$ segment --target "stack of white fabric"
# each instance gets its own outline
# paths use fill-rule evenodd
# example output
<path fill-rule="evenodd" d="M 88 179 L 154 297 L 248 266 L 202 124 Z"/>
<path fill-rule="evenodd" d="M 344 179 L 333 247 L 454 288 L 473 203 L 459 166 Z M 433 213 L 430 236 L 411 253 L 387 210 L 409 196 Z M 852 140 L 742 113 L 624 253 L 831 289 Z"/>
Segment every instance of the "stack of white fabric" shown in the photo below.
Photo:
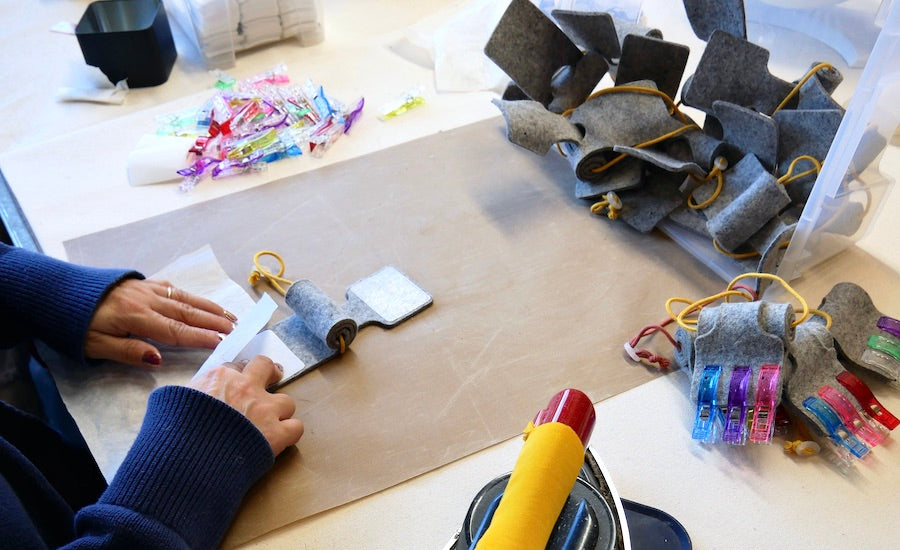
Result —
<path fill-rule="evenodd" d="M 189 35 L 193 33 L 194 41 L 210 68 L 226 68 L 234 64 L 234 53 L 240 51 L 287 38 L 297 38 L 305 45 L 311 45 L 322 41 L 322 11 L 319 0 L 166 0 L 167 11 Z"/>

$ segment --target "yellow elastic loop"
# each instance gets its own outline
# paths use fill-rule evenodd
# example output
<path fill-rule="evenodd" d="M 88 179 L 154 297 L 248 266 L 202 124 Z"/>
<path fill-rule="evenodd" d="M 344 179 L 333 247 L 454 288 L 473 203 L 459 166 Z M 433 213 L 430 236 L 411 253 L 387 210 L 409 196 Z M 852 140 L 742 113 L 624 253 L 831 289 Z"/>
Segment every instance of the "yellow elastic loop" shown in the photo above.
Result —
<path fill-rule="evenodd" d="M 800 155 L 791 162 L 786 173 L 776 180 L 781 184 L 786 185 L 801 178 L 814 173 L 818 173 L 821 169 L 821 162 L 809 155 Z M 810 161 L 814 167 L 798 174 L 792 174 L 795 168 L 797 163 L 803 160 Z"/>
<path fill-rule="evenodd" d="M 827 312 L 811 307 L 809 311 L 811 315 L 816 315 L 823 318 L 826 322 L 825 326 L 826 330 L 830 330 L 833 321 L 831 316 Z"/>
<path fill-rule="evenodd" d="M 659 90 L 650 88 L 623 85 L 611 87 L 599 90 L 591 94 L 585 101 L 585 103 L 599 96 L 614 93 L 628 92 L 641 93 L 649 95 L 654 95 L 661 98 L 668 106 L 670 115 L 675 115 L 685 124 L 690 124 L 690 120 L 678 109 L 678 107 L 671 97 Z M 569 116 L 574 109 L 563 111 L 562 116 Z"/>
<path fill-rule="evenodd" d="M 600 215 L 604 209 L 608 209 L 607 217 L 610 219 L 617 219 L 623 206 L 621 199 L 614 192 L 610 192 L 602 196 L 602 200 L 594 203 L 590 208 L 590 212 L 596 215 Z"/>
<path fill-rule="evenodd" d="M 700 130 L 700 127 L 695 124 L 688 124 L 663 135 L 633 146 L 635 148 L 644 148 L 661 142 L 676 136 L 690 130 Z M 601 166 L 591 169 L 591 173 L 599 173 L 608 169 L 621 161 L 629 155 L 626 153 L 621 153 L 616 157 Z"/>
<path fill-rule="evenodd" d="M 712 242 L 715 249 L 720 253 L 726 256 L 733 258 L 740 259 L 744 259 L 758 256 L 761 254 L 755 251 L 742 253 L 733 253 L 726 250 L 721 247 L 714 238 Z M 790 241 L 783 241 L 777 246 L 780 248 L 785 248 L 790 245 Z"/>
<path fill-rule="evenodd" d="M 722 171 L 717 168 L 713 168 L 709 175 L 703 180 L 703 184 L 710 180 L 710 176 L 715 176 L 717 179 L 717 185 L 711 196 L 706 200 L 701 203 L 694 202 L 693 195 L 693 191 L 688 195 L 687 202 L 688 207 L 695 210 L 703 209 L 710 205 L 720 194 L 724 185 L 724 179 Z"/>
<path fill-rule="evenodd" d="M 789 101 L 796 95 L 807 81 L 821 69 L 828 69 L 830 70 L 834 68 L 831 64 L 822 62 L 816 65 L 809 70 L 803 78 L 799 81 L 785 98 L 775 109 L 773 113 L 777 112 L 786 106 Z"/>
<path fill-rule="evenodd" d="M 283 295 L 286 295 L 286 289 L 280 285 L 284 284 L 290 286 L 294 282 L 283 277 L 285 269 L 285 264 L 283 259 L 278 253 L 267 250 L 262 250 L 255 254 L 253 260 L 255 268 L 253 269 L 248 277 L 248 281 L 251 286 L 255 286 L 260 280 L 264 280 L 272 287 Z M 273 273 L 267 268 L 261 264 L 260 259 L 264 256 L 271 256 L 277 261 L 279 268 L 277 273 Z"/>
<path fill-rule="evenodd" d="M 730 252 L 722 248 L 714 238 L 712 242 L 715 249 L 720 253 L 726 256 L 737 259 L 742 259 L 755 257 L 760 255 L 759 252 L 754 251 L 742 253 L 736 253 Z"/>
<path fill-rule="evenodd" d="M 735 290 L 730 288 L 726 290 L 694 302 L 690 304 L 683 310 L 674 317 L 675 322 L 687 330 L 696 331 L 697 320 L 693 319 L 688 320 L 684 319 L 685 316 L 699 310 L 713 302 L 723 298 L 727 301 L 732 296 L 740 296 L 744 298 L 750 298 L 745 291 Z"/>
<path fill-rule="evenodd" d="M 734 286 L 741 280 L 747 278 L 767 279 L 778 282 L 801 304 L 800 316 L 793 321 L 791 326 L 794 327 L 808 319 L 812 315 L 818 315 L 826 319 L 826 329 L 831 327 L 831 317 L 825 312 L 810 308 L 804 298 L 797 292 L 782 278 L 772 274 L 751 272 L 740 275 L 734 278 L 727 286 L 726 290 L 705 298 L 692 302 L 684 298 L 678 297 L 669 298 L 665 305 L 667 313 L 677 324 L 686 330 L 696 332 L 697 319 L 687 319 L 686 316 L 698 311 L 711 303 L 723 298 L 728 302 L 732 296 L 738 296 L 753 302 L 753 298 L 745 289 L 735 289 Z M 683 310 L 676 314 L 672 308 L 672 304 L 677 302 L 688 304 Z"/>
<path fill-rule="evenodd" d="M 752 272 L 744 274 L 734 278 L 729 284 L 727 288 L 729 291 L 740 280 L 747 278 L 768 279 L 779 283 L 802 305 L 802 311 L 800 317 L 791 323 L 794 327 L 807 320 L 810 315 L 810 309 L 804 298 L 796 291 L 782 278 L 772 274 Z"/>

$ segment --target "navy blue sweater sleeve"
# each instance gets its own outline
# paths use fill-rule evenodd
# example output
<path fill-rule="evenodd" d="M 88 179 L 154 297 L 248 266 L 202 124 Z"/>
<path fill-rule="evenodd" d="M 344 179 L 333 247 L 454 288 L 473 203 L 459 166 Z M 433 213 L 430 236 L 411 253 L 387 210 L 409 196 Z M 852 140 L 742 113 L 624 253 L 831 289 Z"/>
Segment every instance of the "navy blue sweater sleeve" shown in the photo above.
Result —
<path fill-rule="evenodd" d="M 76 539 L 66 548 L 214 548 L 218 546 L 232 520 L 245 493 L 272 466 L 274 459 L 270 446 L 261 433 L 248 419 L 225 403 L 191 388 L 167 385 L 151 393 L 146 415 L 138 437 L 108 488 L 97 503 L 83 508 L 76 516 Z"/>
<path fill-rule="evenodd" d="M 104 269 L 76 265 L 23 249 L 0 243 L 0 332 L 0 346 L 11 346 L 25 339 L 38 338 L 62 352 L 78 360 L 83 359 L 83 347 L 88 327 L 98 304 L 112 286 L 126 278 L 144 278 L 139 272 L 122 269 Z"/>

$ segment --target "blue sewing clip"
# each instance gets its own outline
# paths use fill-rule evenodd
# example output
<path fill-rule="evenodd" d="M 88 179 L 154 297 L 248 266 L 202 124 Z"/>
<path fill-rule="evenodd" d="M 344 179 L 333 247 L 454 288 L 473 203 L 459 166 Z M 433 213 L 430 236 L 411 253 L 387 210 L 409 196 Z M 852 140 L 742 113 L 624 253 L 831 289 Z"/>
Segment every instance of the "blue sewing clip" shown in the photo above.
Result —
<path fill-rule="evenodd" d="M 774 364 L 761 365 L 757 380 L 757 390 L 749 440 L 754 443 L 770 443 L 774 430 L 775 410 L 778 394 L 778 385 L 780 373 L 780 365 Z"/>
<path fill-rule="evenodd" d="M 717 413 L 717 388 L 722 368 L 717 365 L 709 365 L 704 368 L 699 381 L 697 411 L 691 437 L 696 440 L 711 441 L 715 435 L 715 424 Z"/>
<path fill-rule="evenodd" d="M 816 397 L 808 397 L 803 402 L 803 406 L 815 416 L 823 425 L 834 442 L 850 451 L 855 457 L 860 458 L 864 457 L 869 451 L 868 447 L 851 434 L 841 422 L 839 418 L 824 401 Z"/>
<path fill-rule="evenodd" d="M 732 444 L 743 444 L 747 441 L 745 428 L 747 407 L 747 395 L 751 373 L 750 366 L 737 366 L 733 370 L 729 388 L 728 400 L 725 419 L 725 425 L 722 440 Z"/>

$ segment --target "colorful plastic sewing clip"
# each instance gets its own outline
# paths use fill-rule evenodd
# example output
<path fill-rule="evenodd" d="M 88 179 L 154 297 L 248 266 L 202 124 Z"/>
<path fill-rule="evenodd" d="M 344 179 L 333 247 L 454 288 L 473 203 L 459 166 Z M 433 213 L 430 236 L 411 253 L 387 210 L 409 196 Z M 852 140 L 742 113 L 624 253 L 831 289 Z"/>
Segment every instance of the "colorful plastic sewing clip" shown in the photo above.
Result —
<path fill-rule="evenodd" d="M 864 382 L 848 371 L 844 371 L 836 376 L 837 381 L 847 389 L 856 399 L 862 408 L 874 419 L 890 430 L 892 430 L 900 424 L 900 420 L 888 411 L 874 396 L 872 392 Z"/>
<path fill-rule="evenodd" d="M 870 336 L 867 342 L 868 347 L 862 354 L 860 358 L 860 362 L 865 364 L 873 370 L 891 380 L 896 380 L 898 371 L 900 371 L 900 340 L 884 332 L 882 335 L 874 335 Z"/>
<path fill-rule="evenodd" d="M 858 458 L 864 457 L 869 451 L 868 447 L 851 434 L 841 422 L 838 417 L 825 402 L 816 397 L 808 397 L 803 402 L 803 406 L 820 421 L 828 434 L 835 443 L 849 451 L 854 456 Z"/>
<path fill-rule="evenodd" d="M 847 398 L 836 389 L 827 385 L 820 388 L 817 393 L 835 412 L 847 428 L 849 432 L 862 439 L 871 447 L 877 446 L 885 439 L 887 429 L 879 425 L 880 430 L 875 428 L 862 418 L 857 410 Z"/>
<path fill-rule="evenodd" d="M 747 408 L 747 395 L 751 373 L 750 366 L 737 366 L 733 370 L 729 388 L 727 408 L 725 418 L 725 425 L 722 437 L 723 441 L 733 444 L 746 444 L 746 432 L 745 428 Z"/>
<path fill-rule="evenodd" d="M 900 320 L 895 319 L 887 316 L 883 316 L 879 318 L 877 323 L 877 327 L 883 331 L 887 332 L 897 338 L 900 338 Z"/>
<path fill-rule="evenodd" d="M 716 418 L 718 414 L 717 403 L 717 389 L 722 367 L 717 365 L 707 365 L 703 371 L 698 386 L 697 410 L 692 433 L 692 439 L 703 441 L 712 441 L 715 437 Z"/>
<path fill-rule="evenodd" d="M 388 103 L 381 108 L 378 115 L 379 120 L 389 120 L 405 113 L 411 109 L 424 104 L 425 100 L 420 86 L 416 86 L 403 94 L 400 98 Z"/>
<path fill-rule="evenodd" d="M 224 160 L 216 165 L 213 169 L 211 176 L 214 179 L 246 173 L 252 171 L 259 172 L 265 170 L 267 166 L 266 163 L 259 162 L 263 155 L 263 151 L 256 151 L 249 156 L 238 160 Z"/>
<path fill-rule="evenodd" d="M 749 438 L 752 443 L 767 444 L 771 442 L 775 424 L 776 403 L 778 396 L 778 387 L 781 365 L 771 364 L 761 365 L 757 380 L 757 390 Z"/>

